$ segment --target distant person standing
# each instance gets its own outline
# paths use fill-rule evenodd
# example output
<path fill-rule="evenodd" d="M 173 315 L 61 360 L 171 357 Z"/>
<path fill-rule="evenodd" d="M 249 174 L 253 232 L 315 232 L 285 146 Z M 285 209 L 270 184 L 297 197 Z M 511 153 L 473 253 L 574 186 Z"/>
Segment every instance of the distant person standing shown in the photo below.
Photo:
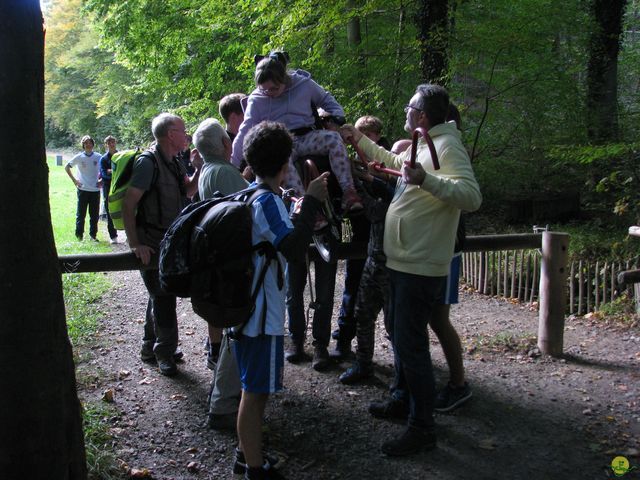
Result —
<path fill-rule="evenodd" d="M 107 227 L 111 245 L 112 244 L 117 244 L 118 240 L 117 231 L 114 226 L 109 213 L 108 199 L 110 190 L 112 174 L 112 168 L 111 157 L 117 152 L 116 145 L 116 139 L 110 135 L 105 138 L 104 143 L 106 152 L 100 159 L 100 176 L 102 180 L 103 203 L 107 221 Z"/>
<path fill-rule="evenodd" d="M 65 167 L 65 170 L 73 182 L 77 189 L 77 206 L 75 236 L 79 241 L 83 240 L 85 219 L 88 207 L 90 220 L 90 225 L 89 232 L 91 240 L 98 242 L 97 238 L 99 214 L 100 192 L 99 169 L 101 155 L 93 151 L 95 143 L 91 136 L 85 135 L 81 140 L 81 144 L 84 151 L 78 154 L 69 161 Z M 78 179 L 73 175 L 72 168 L 77 167 Z"/>

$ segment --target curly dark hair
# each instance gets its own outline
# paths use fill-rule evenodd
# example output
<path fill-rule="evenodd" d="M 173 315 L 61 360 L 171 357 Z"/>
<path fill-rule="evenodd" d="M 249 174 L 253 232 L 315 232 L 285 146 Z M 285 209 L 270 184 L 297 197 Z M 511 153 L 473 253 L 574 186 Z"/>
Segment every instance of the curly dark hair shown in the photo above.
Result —
<path fill-rule="evenodd" d="M 252 127 L 244 139 L 243 146 L 243 154 L 245 159 L 256 175 L 263 178 L 268 177 L 273 177 L 281 170 L 283 165 L 287 163 L 292 151 L 293 139 L 291 135 L 284 125 L 278 122 L 266 121 L 262 122 Z"/>

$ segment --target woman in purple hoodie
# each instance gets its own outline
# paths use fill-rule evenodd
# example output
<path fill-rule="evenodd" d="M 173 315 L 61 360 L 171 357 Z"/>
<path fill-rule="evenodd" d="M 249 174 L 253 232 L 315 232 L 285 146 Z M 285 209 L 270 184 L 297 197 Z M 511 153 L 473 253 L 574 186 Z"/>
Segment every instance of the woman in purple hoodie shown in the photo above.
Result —
<path fill-rule="evenodd" d="M 286 186 L 295 190 L 296 194 L 301 196 L 304 192 L 304 188 L 293 163 L 296 158 L 306 155 L 325 155 L 329 157 L 331 168 L 343 192 L 342 205 L 345 212 L 362 209 L 361 199 L 355 191 L 349 158 L 344 144 L 339 134 L 333 131 L 316 129 L 312 104 L 323 109 L 333 116 L 344 119 L 344 112 L 333 96 L 312 80 L 308 72 L 301 70 L 291 71 L 286 68 L 289 58 L 285 52 L 272 52 L 266 57 L 256 57 L 255 81 L 257 88 L 249 95 L 244 115 L 244 120 L 233 143 L 232 163 L 239 168 L 242 161 L 242 147 L 244 138 L 250 128 L 264 120 L 269 120 L 283 123 L 294 136 L 293 152 L 289 164 L 289 172 L 285 181 Z"/>

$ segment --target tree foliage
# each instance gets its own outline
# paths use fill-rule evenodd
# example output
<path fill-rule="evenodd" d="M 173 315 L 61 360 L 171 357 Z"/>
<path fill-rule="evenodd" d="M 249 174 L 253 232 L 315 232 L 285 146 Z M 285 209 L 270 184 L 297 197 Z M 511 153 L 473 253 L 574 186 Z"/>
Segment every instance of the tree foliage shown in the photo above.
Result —
<path fill-rule="evenodd" d="M 64 21 L 65 16 L 52 11 L 50 29 L 69 30 L 67 36 L 48 35 L 48 117 L 55 125 L 79 135 L 92 128 L 114 134 L 126 144 L 140 144 L 149 139 L 149 120 L 160 111 L 167 110 L 181 114 L 191 128 L 208 116 L 217 116 L 217 101 L 228 92 L 253 90 L 253 55 L 278 48 L 289 51 L 293 67 L 309 70 L 317 81 L 332 92 L 344 108 L 350 121 L 364 114 L 375 114 L 384 121 L 388 138 L 404 137 L 402 108 L 425 73 L 425 54 L 445 70 L 436 76 L 447 82 L 454 101 L 462 110 L 464 135 L 489 205 L 517 192 L 583 188 L 591 174 L 578 171 L 570 186 L 548 154 L 555 146 L 588 146 L 591 120 L 587 113 L 587 77 L 593 34 L 597 27 L 591 0 L 529 0 L 513 1 L 421 0 L 239 0 L 232 3 L 220 0 L 83 0 L 59 0 L 53 6 L 74 5 L 80 27 Z M 639 0 L 627 0 L 618 62 L 620 138 L 615 142 L 638 140 L 638 114 Z M 89 24 L 95 32 L 91 49 L 86 40 Z M 358 25 L 358 42 L 352 35 Z"/>

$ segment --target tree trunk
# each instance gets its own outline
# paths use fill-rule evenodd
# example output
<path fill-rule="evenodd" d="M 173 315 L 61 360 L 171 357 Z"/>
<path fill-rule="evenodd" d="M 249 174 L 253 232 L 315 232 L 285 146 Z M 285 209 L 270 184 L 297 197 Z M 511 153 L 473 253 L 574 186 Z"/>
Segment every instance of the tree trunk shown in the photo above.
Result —
<path fill-rule="evenodd" d="M 448 82 L 448 57 L 447 52 L 449 41 L 448 0 L 419 0 L 416 21 L 418 29 L 418 38 L 420 46 L 420 65 L 423 82 L 440 84 L 446 86 Z"/>
<path fill-rule="evenodd" d="M 48 197 L 48 174 L 44 146 L 44 38 L 42 17 L 38 0 L 6 0 L 0 19 L 0 118 L 4 119 L 0 133 L 0 337 L 0 362 L 3 372 L 0 378 L 0 467 L 2 479 L 83 479 L 87 476 L 80 406 L 77 395 L 71 346 L 67 334 L 60 272 L 53 238 Z"/>
<path fill-rule="evenodd" d="M 405 28 L 405 21 L 406 11 L 402 0 L 401 0 L 399 7 L 398 25 L 397 30 L 395 59 L 394 63 L 393 78 L 390 98 L 393 100 L 397 99 L 399 95 L 401 75 L 402 75 L 402 54 L 404 45 L 403 40 Z M 397 112 L 398 108 L 391 108 L 387 115 L 389 120 L 389 124 L 386 131 L 389 133 L 396 131 Z"/>
<path fill-rule="evenodd" d="M 356 75 L 354 79 L 360 91 L 364 88 L 364 78 L 366 78 L 366 62 L 362 50 L 361 22 L 359 16 L 352 16 L 347 25 L 347 34 L 348 44 L 354 55 L 355 61 L 355 69 Z M 347 0 L 347 9 L 350 11 L 356 10 L 359 6 L 359 0 Z"/>
<path fill-rule="evenodd" d="M 627 0 L 594 0 L 591 7 L 594 18 L 594 28 L 589 41 L 589 56 L 587 78 L 587 95 L 586 104 L 588 112 L 588 138 L 595 143 L 602 143 L 619 140 L 617 85 L 617 66 L 621 40 L 623 18 Z"/>

